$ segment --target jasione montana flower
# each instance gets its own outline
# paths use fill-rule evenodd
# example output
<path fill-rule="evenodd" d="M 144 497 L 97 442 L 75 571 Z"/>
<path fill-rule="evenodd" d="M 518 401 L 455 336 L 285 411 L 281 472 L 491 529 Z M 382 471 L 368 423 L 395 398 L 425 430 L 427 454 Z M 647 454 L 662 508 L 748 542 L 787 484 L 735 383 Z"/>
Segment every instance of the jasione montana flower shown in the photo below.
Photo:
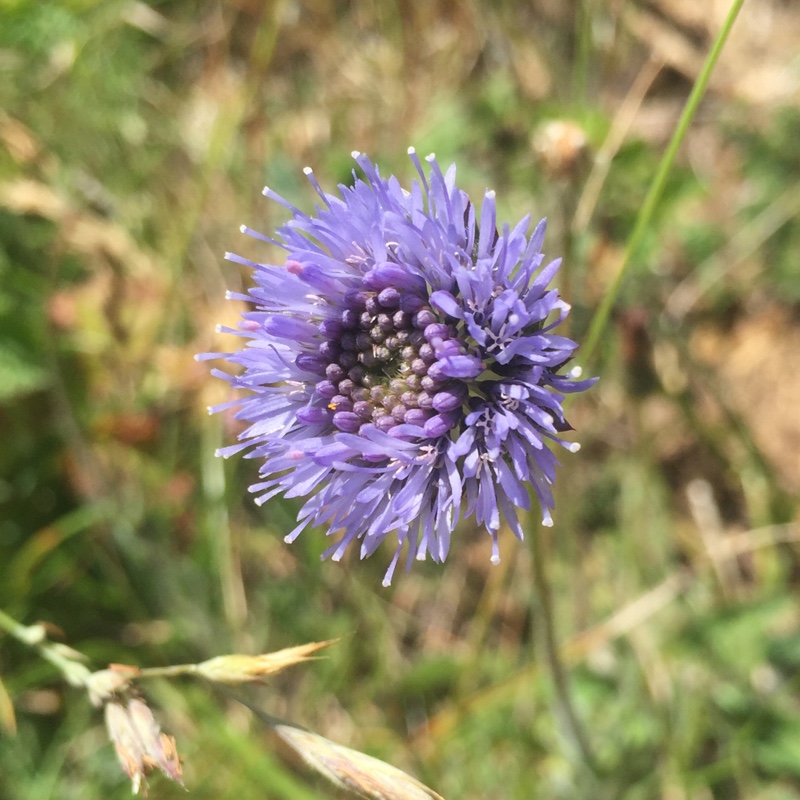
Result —
<path fill-rule="evenodd" d="M 529 484 L 537 496 L 545 525 L 550 525 L 557 460 L 549 448 L 554 443 L 576 452 L 578 445 L 562 442 L 560 433 L 569 429 L 561 407 L 564 394 L 588 389 L 593 380 L 578 381 L 579 369 L 563 372 L 577 344 L 552 332 L 570 311 L 550 284 L 561 262 L 543 263 L 544 220 L 526 237 L 530 219 L 497 231 L 494 191 L 486 191 L 479 214 L 467 195 L 455 185 L 455 166 L 444 174 L 432 155 L 425 171 L 412 148 L 409 153 L 419 176 L 407 192 L 394 177 L 385 179 L 365 155 L 353 153 L 364 175 L 335 195 L 324 193 L 309 168 L 304 171 L 321 199 L 314 215 L 306 215 L 268 188 L 263 194 L 289 209 L 293 217 L 272 238 L 244 227 L 242 232 L 280 247 L 288 253 L 284 264 L 255 263 L 231 254 L 228 258 L 252 268 L 256 285 L 245 295 L 230 295 L 253 305 L 233 332 L 249 341 L 235 353 L 201 355 L 221 358 L 244 369 L 236 377 L 214 371 L 249 394 L 212 410 L 238 406 L 237 417 L 250 423 L 237 444 L 219 451 L 224 457 L 249 447 L 251 457 L 261 458 L 260 482 L 251 487 L 260 504 L 277 495 L 306 498 L 288 542 L 309 526 L 322 525 L 340 538 L 323 554 L 338 560 L 353 541 L 360 540 L 361 558 L 371 555 L 386 537 L 396 538 L 397 548 L 383 582 L 388 585 L 404 547 L 408 558 L 445 560 L 457 521 L 472 514 L 493 538 L 493 562 L 499 561 L 497 536 L 503 518 L 520 539 L 523 535 L 515 508 L 529 509 Z"/>

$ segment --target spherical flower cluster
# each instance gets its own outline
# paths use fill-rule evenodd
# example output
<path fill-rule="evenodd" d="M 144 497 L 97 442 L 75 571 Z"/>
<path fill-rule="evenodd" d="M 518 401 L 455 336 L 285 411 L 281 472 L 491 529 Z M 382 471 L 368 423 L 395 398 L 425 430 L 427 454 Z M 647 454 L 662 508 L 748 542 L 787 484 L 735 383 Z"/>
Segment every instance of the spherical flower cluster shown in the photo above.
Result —
<path fill-rule="evenodd" d="M 286 250 L 284 265 L 257 263 L 229 254 L 228 258 L 252 268 L 256 284 L 247 295 L 233 295 L 255 306 L 232 332 L 249 339 L 245 348 L 229 354 L 204 354 L 201 358 L 223 357 L 241 369 L 235 377 L 216 371 L 248 395 L 211 411 L 238 405 L 237 417 L 250 423 L 237 445 L 219 451 L 224 457 L 248 447 L 261 461 L 260 482 L 251 487 L 260 504 L 277 495 L 306 498 L 288 542 L 310 525 L 322 525 L 340 538 L 323 554 L 339 560 L 353 540 L 360 540 L 362 559 L 393 533 L 398 545 L 383 582 L 388 585 L 403 549 L 408 558 L 445 560 L 457 521 L 472 515 L 493 537 L 493 562 L 499 560 L 497 539 L 502 517 L 521 540 L 523 534 L 515 509 L 528 509 L 531 485 L 548 526 L 557 460 L 549 448 L 552 442 L 574 452 L 579 445 L 563 443 L 559 434 L 568 429 L 561 406 L 564 394 L 587 389 L 594 381 L 578 381 L 580 370 L 562 371 L 578 345 L 552 332 L 570 310 L 555 289 L 547 289 L 561 262 L 542 263 L 543 220 L 527 238 L 529 219 L 497 231 L 494 191 L 485 192 L 479 219 L 469 197 L 455 185 L 455 166 L 443 173 L 432 155 L 425 170 L 412 148 L 409 153 L 419 175 L 408 192 L 392 177 L 385 179 L 365 155 L 353 153 L 364 177 L 339 188 L 339 196 L 324 193 L 309 168 L 304 171 L 322 200 L 310 217 L 267 188 L 263 194 L 288 208 L 293 217 L 272 238 L 243 227 L 243 232 Z"/>

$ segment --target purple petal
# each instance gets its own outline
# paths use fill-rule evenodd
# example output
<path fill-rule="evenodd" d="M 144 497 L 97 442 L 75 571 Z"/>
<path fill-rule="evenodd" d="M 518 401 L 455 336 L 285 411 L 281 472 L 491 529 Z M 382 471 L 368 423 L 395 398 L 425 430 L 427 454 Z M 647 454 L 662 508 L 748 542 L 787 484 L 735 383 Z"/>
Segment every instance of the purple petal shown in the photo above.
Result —
<path fill-rule="evenodd" d="M 434 409 L 440 412 L 448 412 L 460 407 L 466 398 L 468 391 L 465 383 L 458 383 L 450 386 L 446 389 L 435 394 L 433 398 L 432 405 Z"/>
<path fill-rule="evenodd" d="M 432 438 L 437 438 L 443 435 L 453 428 L 460 418 L 460 414 L 454 413 L 447 413 L 434 416 L 427 420 L 424 425 L 424 431 L 426 436 Z"/>
<path fill-rule="evenodd" d="M 446 291 L 441 290 L 431 293 L 430 299 L 431 305 L 446 315 L 459 319 L 464 319 L 464 312 L 462 307 L 453 295 Z"/>
<path fill-rule="evenodd" d="M 440 380 L 446 377 L 465 379 L 475 378 L 483 372 L 485 368 L 483 361 L 479 358 L 475 356 L 465 355 L 458 355 L 454 356 L 449 356 L 436 362 L 429 367 L 427 374 L 435 380 Z"/>
<path fill-rule="evenodd" d="M 349 411 L 341 411 L 334 414 L 332 419 L 333 425 L 341 431 L 350 433 L 355 432 L 359 429 L 363 421 L 357 414 Z"/>
<path fill-rule="evenodd" d="M 308 407 L 298 410 L 297 415 L 298 420 L 306 424 L 320 424 L 329 422 L 331 418 L 331 414 L 328 409 L 316 407 Z"/>

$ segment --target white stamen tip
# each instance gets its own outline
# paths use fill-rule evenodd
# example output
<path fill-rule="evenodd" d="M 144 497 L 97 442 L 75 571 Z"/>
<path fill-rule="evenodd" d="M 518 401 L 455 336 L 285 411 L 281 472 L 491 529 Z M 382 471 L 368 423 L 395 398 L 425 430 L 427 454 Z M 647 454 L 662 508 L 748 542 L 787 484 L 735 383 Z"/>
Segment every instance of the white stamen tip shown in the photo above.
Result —
<path fill-rule="evenodd" d="M 212 406 L 207 406 L 207 412 L 209 415 L 213 415 L 214 411 Z M 215 455 L 218 456 L 219 454 L 219 450 L 215 451 Z"/>
<path fill-rule="evenodd" d="M 436 158 L 435 153 L 431 153 L 425 157 L 425 160 L 429 163 L 435 162 Z"/>
<path fill-rule="evenodd" d="M 262 195 L 267 196 L 269 195 L 271 191 L 270 187 L 266 186 L 262 189 Z"/>
<path fill-rule="evenodd" d="M 416 151 L 415 147 L 411 146 L 409 146 L 407 150 L 407 154 L 410 156 L 415 154 L 417 152 Z"/>
<path fill-rule="evenodd" d="M 570 378 L 577 378 L 581 376 L 583 372 L 582 368 L 579 366 L 575 366 L 570 370 L 569 375 Z"/>
<path fill-rule="evenodd" d="M 542 520 L 542 525 L 546 527 L 553 527 L 554 522 L 552 518 L 551 517 L 547 517 Z"/>
<path fill-rule="evenodd" d="M 485 197 L 494 200 L 496 197 L 496 191 L 492 189 L 487 191 L 486 190 Z"/>
<path fill-rule="evenodd" d="M 247 226 L 243 224 L 239 226 L 239 229 L 241 233 L 246 234 L 247 230 Z"/>
<path fill-rule="evenodd" d="M 570 444 L 567 449 L 572 453 L 576 453 L 580 451 L 581 447 L 580 443 L 575 442 Z"/>
<path fill-rule="evenodd" d="M 351 152 L 351 154 L 352 158 L 357 159 L 361 156 L 361 152 L 356 150 L 355 150 Z"/>
<path fill-rule="evenodd" d="M 229 290 L 225 292 L 225 299 L 228 300 L 232 299 L 233 295 L 231 291 L 230 292 Z"/>
<path fill-rule="evenodd" d="M 307 176 L 313 174 L 313 170 L 311 167 L 307 166 L 303 168 L 303 173 Z"/>
<path fill-rule="evenodd" d="M 493 554 L 490 559 L 491 563 L 497 566 L 500 562 L 500 556 L 497 554 Z"/>
<path fill-rule="evenodd" d="M 217 324 L 214 329 L 215 331 L 215 333 L 222 333 L 222 326 L 221 324 Z"/>

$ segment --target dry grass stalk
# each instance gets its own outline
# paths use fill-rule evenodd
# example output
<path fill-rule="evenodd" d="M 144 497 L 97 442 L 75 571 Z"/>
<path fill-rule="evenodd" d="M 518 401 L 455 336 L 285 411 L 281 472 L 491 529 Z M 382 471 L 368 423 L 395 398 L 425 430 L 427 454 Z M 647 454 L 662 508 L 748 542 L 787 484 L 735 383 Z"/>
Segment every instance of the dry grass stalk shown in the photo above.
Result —
<path fill-rule="evenodd" d="M 325 777 L 338 787 L 366 800 L 444 800 L 441 796 L 414 778 L 394 767 L 373 757 L 332 742 L 317 734 L 288 724 L 272 724 L 273 731 L 310 767 Z"/>

